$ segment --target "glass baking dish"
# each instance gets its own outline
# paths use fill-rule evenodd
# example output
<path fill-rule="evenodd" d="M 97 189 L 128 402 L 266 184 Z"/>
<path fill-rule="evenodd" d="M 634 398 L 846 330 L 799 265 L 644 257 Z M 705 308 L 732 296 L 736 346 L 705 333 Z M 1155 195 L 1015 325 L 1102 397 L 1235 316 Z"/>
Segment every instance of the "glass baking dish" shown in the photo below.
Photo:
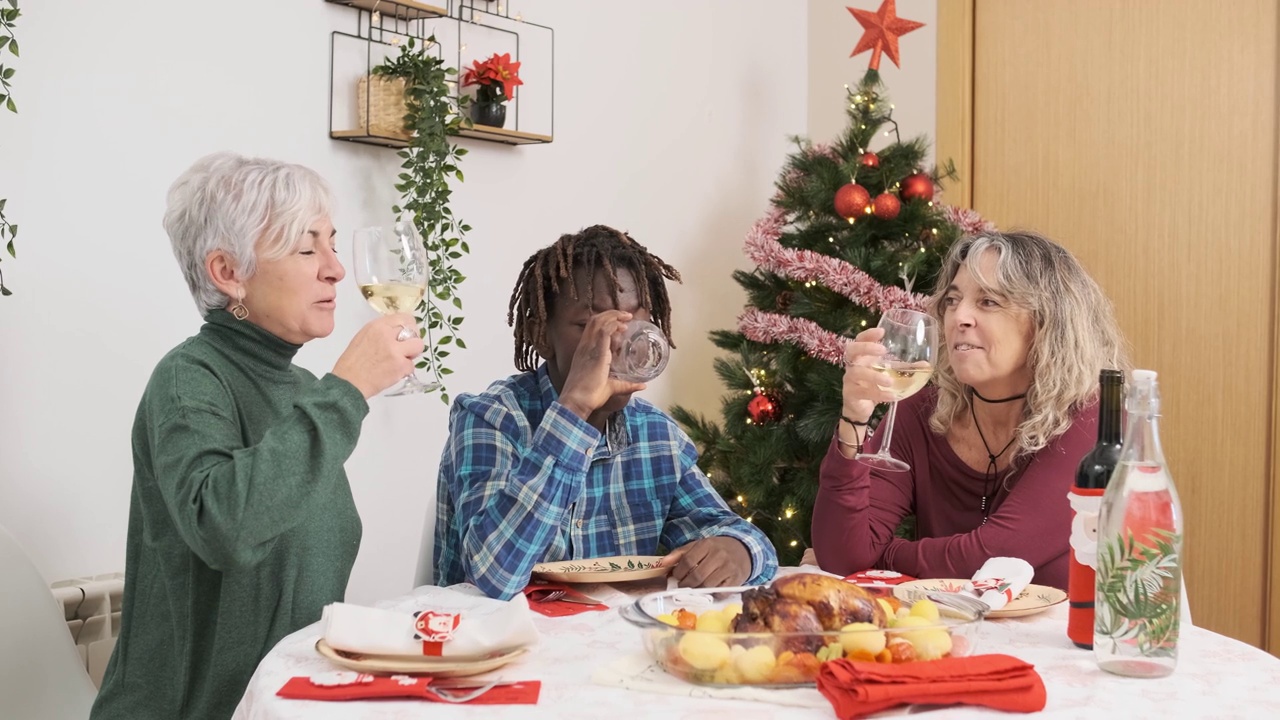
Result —
<path fill-rule="evenodd" d="M 788 687 L 813 686 L 822 663 L 837 658 L 883 662 L 921 662 L 942 657 L 968 656 L 974 652 L 981 618 L 936 604 L 930 613 L 922 606 L 913 617 L 911 607 L 891 600 L 893 620 L 881 614 L 876 621 L 902 623 L 897 627 L 878 627 L 870 623 L 850 629 L 812 632 L 731 632 L 732 617 L 742 606 L 742 593 L 753 588 L 746 586 L 709 589 L 681 589 L 650 593 L 619 610 L 622 617 L 639 628 L 645 650 L 666 672 L 690 683 L 714 686 L 741 686 Z M 697 615 L 695 628 L 672 626 L 681 614 L 689 625 L 687 612 Z M 903 621 L 899 615 L 914 619 Z"/>

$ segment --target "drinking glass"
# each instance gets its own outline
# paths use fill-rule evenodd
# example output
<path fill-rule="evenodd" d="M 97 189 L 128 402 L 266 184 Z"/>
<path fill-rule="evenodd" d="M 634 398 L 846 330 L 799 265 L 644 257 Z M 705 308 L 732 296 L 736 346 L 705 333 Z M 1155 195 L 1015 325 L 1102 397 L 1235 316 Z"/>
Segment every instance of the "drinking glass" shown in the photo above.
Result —
<path fill-rule="evenodd" d="M 421 301 L 425 291 L 428 276 L 425 249 L 417 232 L 408 218 L 403 218 L 390 227 L 380 226 L 362 228 L 355 231 L 353 245 L 355 278 L 362 295 L 376 311 L 384 315 L 402 312 L 413 313 Z M 440 388 L 440 383 L 422 383 L 412 371 L 402 382 L 381 394 L 388 396 L 418 394 Z M 405 329 L 417 335 L 418 330 L 416 326 Z"/>
<path fill-rule="evenodd" d="M 913 395 L 923 388 L 933 373 L 938 349 L 938 330 L 936 321 L 930 315 L 906 309 L 890 309 L 883 314 L 877 326 L 885 330 L 881 343 L 886 349 L 886 353 L 875 360 L 871 367 L 887 376 L 892 381 L 888 389 L 894 397 L 885 416 L 880 433 L 881 443 L 877 453 L 858 453 L 856 460 L 881 469 L 905 471 L 910 469 L 910 465 L 891 456 L 890 449 L 897 402 Z"/>
<path fill-rule="evenodd" d="M 658 377 L 666 367 L 669 357 L 669 345 L 665 335 L 658 326 L 644 320 L 632 319 L 619 337 L 615 337 L 613 343 L 613 358 L 610 368 L 610 375 L 624 381 L 640 383 L 646 383 Z"/>

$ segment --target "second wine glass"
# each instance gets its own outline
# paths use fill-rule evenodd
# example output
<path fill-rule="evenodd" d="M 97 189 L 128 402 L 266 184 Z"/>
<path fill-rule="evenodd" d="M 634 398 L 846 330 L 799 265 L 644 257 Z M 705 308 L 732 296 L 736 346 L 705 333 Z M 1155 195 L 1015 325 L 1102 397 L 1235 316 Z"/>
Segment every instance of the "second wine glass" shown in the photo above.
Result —
<path fill-rule="evenodd" d="M 390 227 L 380 226 L 362 228 L 355 231 L 353 246 L 355 279 L 362 295 L 376 311 L 382 314 L 413 313 L 421 301 L 427 285 L 427 266 L 425 248 L 411 222 L 406 217 Z M 416 394 L 438 389 L 439 383 L 423 383 L 411 372 L 401 383 L 381 394 L 390 396 Z M 417 335 L 417 327 L 407 329 Z"/>
<path fill-rule="evenodd" d="M 870 366 L 889 377 L 890 383 L 888 389 L 894 397 L 879 430 L 880 444 L 877 453 L 859 453 L 855 459 L 871 466 L 889 470 L 905 471 L 911 469 L 909 464 L 891 456 L 890 451 L 897 402 L 913 395 L 924 387 L 933 373 L 938 351 L 938 331 L 935 319 L 926 314 L 906 309 L 890 309 L 883 314 L 877 326 L 885 331 L 881 343 L 887 351 Z"/>

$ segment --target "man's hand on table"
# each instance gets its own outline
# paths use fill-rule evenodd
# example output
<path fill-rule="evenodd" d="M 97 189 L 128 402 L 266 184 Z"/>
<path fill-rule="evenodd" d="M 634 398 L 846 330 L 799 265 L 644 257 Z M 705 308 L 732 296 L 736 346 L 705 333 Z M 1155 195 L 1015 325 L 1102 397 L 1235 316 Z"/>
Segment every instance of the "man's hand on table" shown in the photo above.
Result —
<path fill-rule="evenodd" d="M 745 545 L 735 538 L 724 536 L 714 536 L 695 541 L 678 548 L 667 555 L 659 563 L 663 566 L 674 566 L 672 575 L 681 587 L 721 587 L 742 585 L 750 578 L 752 567 L 751 557 Z"/>

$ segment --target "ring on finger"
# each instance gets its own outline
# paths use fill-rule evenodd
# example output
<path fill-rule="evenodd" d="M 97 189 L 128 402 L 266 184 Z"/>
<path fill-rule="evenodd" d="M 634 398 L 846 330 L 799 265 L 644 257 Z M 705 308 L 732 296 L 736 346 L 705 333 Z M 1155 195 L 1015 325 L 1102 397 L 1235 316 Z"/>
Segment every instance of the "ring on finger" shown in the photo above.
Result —
<path fill-rule="evenodd" d="M 400 330 L 396 337 L 396 340 L 402 342 L 407 340 L 411 338 L 413 334 L 411 330 L 405 326 L 400 325 Z"/>

